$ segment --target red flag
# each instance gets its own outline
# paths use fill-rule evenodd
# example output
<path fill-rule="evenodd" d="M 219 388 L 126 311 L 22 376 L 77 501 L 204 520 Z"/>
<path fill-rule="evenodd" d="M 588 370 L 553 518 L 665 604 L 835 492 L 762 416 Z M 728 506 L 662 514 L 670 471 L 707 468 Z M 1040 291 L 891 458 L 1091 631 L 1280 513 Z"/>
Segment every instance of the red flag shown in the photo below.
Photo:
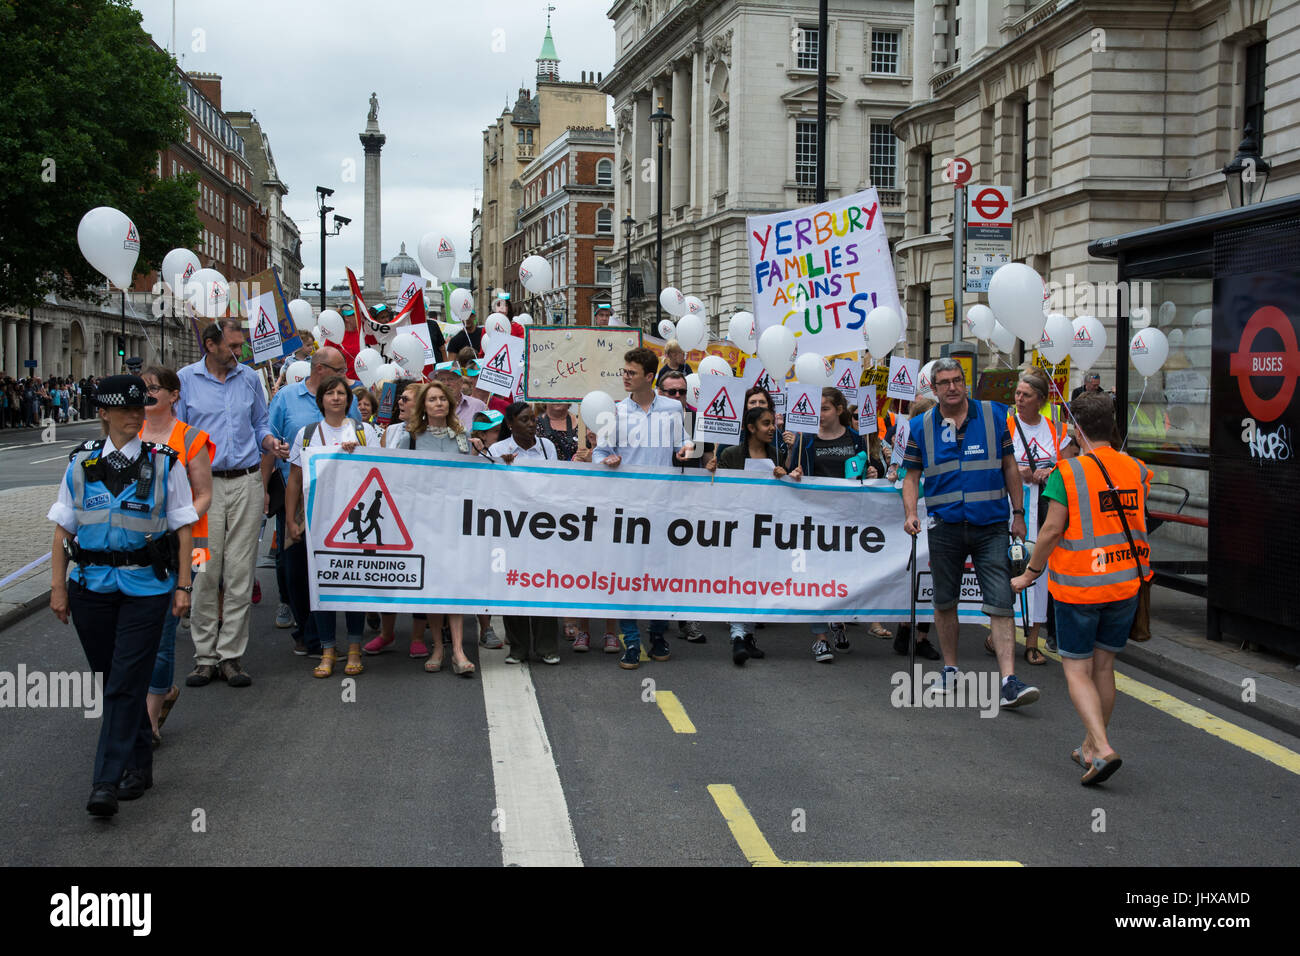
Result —
<path fill-rule="evenodd" d="M 346 270 L 354 303 L 354 309 L 357 311 L 358 321 L 362 319 L 370 322 L 370 314 L 365 304 L 355 276 L 351 269 L 347 268 Z"/>

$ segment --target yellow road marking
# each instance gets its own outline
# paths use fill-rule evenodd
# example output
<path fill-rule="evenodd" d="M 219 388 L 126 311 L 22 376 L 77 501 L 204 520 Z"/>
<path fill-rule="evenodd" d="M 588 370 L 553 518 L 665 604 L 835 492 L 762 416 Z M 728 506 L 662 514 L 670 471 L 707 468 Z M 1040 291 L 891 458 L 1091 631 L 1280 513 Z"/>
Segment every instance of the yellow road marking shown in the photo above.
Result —
<path fill-rule="evenodd" d="M 1017 861 L 875 861 L 855 862 L 833 861 L 786 861 L 780 859 L 767 841 L 734 787 L 730 785 L 714 784 L 707 788 L 727 823 L 742 852 L 752 865 L 780 867 L 1018 867 L 1023 865 Z"/>
<path fill-rule="evenodd" d="M 668 691 L 656 690 L 655 695 L 656 702 L 673 729 L 676 733 L 689 734 L 696 734 L 696 727 L 687 715 L 681 703 L 674 692 Z"/>
<path fill-rule="evenodd" d="M 1219 738 L 1295 774 L 1300 774 L 1300 754 L 1221 718 L 1201 708 L 1174 697 L 1149 685 L 1127 676 L 1116 670 L 1116 689 L 1162 712 L 1195 728 Z M 1045 632 L 1040 631 L 1039 649 L 1047 656 L 1059 663 L 1062 657 L 1045 647 Z M 1023 629 L 1016 629 L 1017 643 L 1024 644 Z"/>

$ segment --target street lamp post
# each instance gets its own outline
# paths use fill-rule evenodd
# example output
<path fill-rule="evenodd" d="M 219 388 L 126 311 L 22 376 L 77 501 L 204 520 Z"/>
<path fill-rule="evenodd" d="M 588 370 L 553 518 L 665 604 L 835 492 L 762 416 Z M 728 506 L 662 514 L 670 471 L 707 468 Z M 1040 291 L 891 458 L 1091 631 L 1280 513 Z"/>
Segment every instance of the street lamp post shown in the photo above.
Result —
<path fill-rule="evenodd" d="M 1245 126 L 1244 137 L 1233 160 L 1222 169 L 1225 179 L 1229 202 L 1232 208 L 1241 208 L 1262 200 L 1271 165 L 1261 157 L 1253 123 Z"/>
<path fill-rule="evenodd" d="M 631 324 L 630 291 L 631 247 L 632 233 L 636 222 L 630 213 L 630 207 L 622 223 L 624 229 L 625 243 L 625 266 L 624 273 L 625 295 L 625 315 L 627 323 Z"/>
<path fill-rule="evenodd" d="M 320 219 L 321 240 L 320 261 L 320 311 L 324 311 L 326 307 L 326 301 L 327 285 L 325 277 L 326 267 L 326 241 L 329 236 L 337 236 L 343 226 L 349 224 L 351 220 L 346 216 L 334 215 L 334 230 L 331 234 L 326 232 L 326 215 L 334 211 L 334 207 L 325 204 L 325 199 L 333 194 L 334 190 L 321 186 L 317 186 L 316 190 L 318 198 L 318 211 Z"/>
<path fill-rule="evenodd" d="M 663 318 L 663 308 L 660 300 L 662 291 L 662 240 L 663 236 L 662 221 L 662 205 L 663 195 L 662 172 L 664 148 L 664 135 L 666 127 L 672 122 L 673 117 L 663 109 L 663 97 L 657 97 L 657 110 L 649 118 L 650 122 L 655 125 L 657 136 L 657 160 L 655 174 L 657 199 L 656 214 L 656 327 Z"/>

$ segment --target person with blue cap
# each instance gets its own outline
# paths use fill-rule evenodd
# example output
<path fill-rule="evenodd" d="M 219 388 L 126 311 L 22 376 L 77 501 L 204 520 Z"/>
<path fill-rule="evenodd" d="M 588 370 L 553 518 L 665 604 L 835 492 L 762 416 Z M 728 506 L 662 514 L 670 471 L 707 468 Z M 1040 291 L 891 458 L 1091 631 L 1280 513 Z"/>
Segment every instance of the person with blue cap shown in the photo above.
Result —
<path fill-rule="evenodd" d="M 102 676 L 104 706 L 88 811 L 103 818 L 117 813 L 119 801 L 140 798 L 152 784 L 153 734 L 145 703 L 167 611 L 181 617 L 190 606 L 192 525 L 198 519 L 186 470 L 172 448 L 139 439 L 146 407 L 156 402 L 139 376 L 117 374 L 101 381 L 96 400 L 105 437 L 87 440 L 75 449 L 48 516 L 54 523 L 50 608 L 61 622 L 73 621 L 91 669 Z"/>

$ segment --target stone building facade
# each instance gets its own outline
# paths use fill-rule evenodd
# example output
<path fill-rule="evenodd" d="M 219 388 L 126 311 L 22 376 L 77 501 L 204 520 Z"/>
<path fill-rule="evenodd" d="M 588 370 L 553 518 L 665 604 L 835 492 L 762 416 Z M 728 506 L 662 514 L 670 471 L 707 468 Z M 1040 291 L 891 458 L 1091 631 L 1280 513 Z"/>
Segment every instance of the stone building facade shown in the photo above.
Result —
<path fill-rule="evenodd" d="M 302 267 L 300 230 L 284 210 L 283 197 L 289 193 L 289 187 L 279 176 L 268 136 L 250 111 L 231 111 L 227 116 L 244 143 L 246 156 L 252 168 L 252 192 L 259 198 L 267 217 L 267 241 L 269 248 L 269 265 L 279 269 L 284 293 L 288 299 L 297 298 L 300 292 Z"/>
<path fill-rule="evenodd" d="M 913 4 L 904 0 L 847 0 L 834 6 L 826 39 L 828 67 L 827 127 L 817 126 L 818 4 L 809 0 L 782 2 L 759 0 L 618 0 L 609 11 L 615 29 L 616 63 L 600 88 L 613 96 L 617 144 L 615 173 L 618 244 L 609 260 L 614 272 L 613 301 L 622 304 L 630 281 L 632 322 L 651 329 L 656 318 L 657 299 L 655 287 L 657 134 L 650 118 L 660 104 L 674 118 L 665 133 L 663 170 L 663 283 L 704 300 L 715 336 L 733 311 L 750 308 L 745 216 L 795 208 L 814 202 L 816 144 L 825 136 L 828 200 L 874 186 L 879 190 L 890 241 L 902 238 L 904 201 L 902 153 L 889 123 L 911 103 L 914 41 Z M 634 222 L 629 250 L 620 221 L 629 214 Z"/>

